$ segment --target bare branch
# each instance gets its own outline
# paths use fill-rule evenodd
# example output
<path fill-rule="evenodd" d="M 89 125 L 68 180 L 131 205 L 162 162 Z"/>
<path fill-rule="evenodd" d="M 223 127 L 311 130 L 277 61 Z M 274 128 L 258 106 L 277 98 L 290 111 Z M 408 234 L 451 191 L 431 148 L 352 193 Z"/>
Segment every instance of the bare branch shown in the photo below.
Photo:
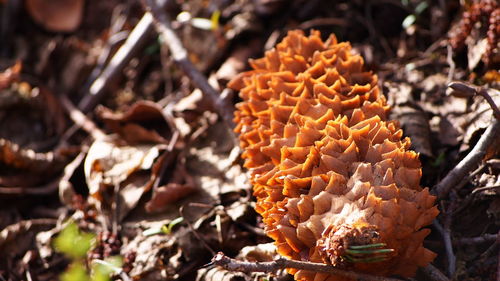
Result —
<path fill-rule="evenodd" d="M 143 44 L 153 26 L 153 21 L 152 17 L 149 13 L 145 13 L 139 22 L 134 28 L 124 43 L 113 56 L 108 64 L 96 80 L 91 85 L 83 99 L 79 103 L 78 108 L 84 113 L 86 113 L 94 109 L 94 108 L 104 96 L 106 87 L 111 80 L 118 75 L 121 71 Z"/>
<path fill-rule="evenodd" d="M 431 280 L 438 281 L 449 281 L 450 279 L 445 276 L 442 272 L 431 264 L 430 264 L 423 268 L 421 268 L 422 272 L 428 276 Z"/>
<path fill-rule="evenodd" d="M 68 114 L 71 119 L 80 127 L 84 130 L 91 135 L 94 140 L 101 139 L 105 138 L 105 133 L 100 129 L 99 129 L 95 123 L 82 112 L 72 104 L 70 100 L 65 95 L 61 95 L 60 100 L 65 110 Z"/>
<path fill-rule="evenodd" d="M 498 140 L 500 132 L 500 119 L 493 118 L 492 122 L 483 134 L 475 146 L 462 161 L 461 161 L 438 183 L 434 189 L 435 194 L 437 194 L 438 198 L 442 199 L 447 197 L 450 190 L 462 181 L 467 174 L 476 168 L 478 164 L 484 157 L 488 148 L 496 141 Z"/>
<path fill-rule="evenodd" d="M 207 78 L 201 73 L 200 73 L 189 59 L 188 54 L 181 41 L 172 28 L 170 24 L 170 20 L 165 12 L 156 4 L 156 0 L 147 0 L 146 2 L 155 20 L 155 26 L 158 33 L 163 37 L 163 41 L 168 47 L 176 64 L 178 65 L 191 80 L 195 86 L 201 90 L 211 103 L 212 107 L 222 118 L 230 128 L 234 128 L 233 115 L 234 110 L 233 106 L 223 99 L 221 98 L 220 93 L 209 84 Z"/>
<path fill-rule="evenodd" d="M 398 279 L 372 275 L 342 270 L 326 264 L 290 260 L 282 258 L 271 262 L 247 262 L 235 260 L 225 256 L 223 252 L 218 252 L 214 257 L 211 264 L 223 267 L 225 269 L 231 271 L 256 272 L 274 272 L 281 269 L 292 268 L 311 271 L 331 274 L 353 279 L 353 280 L 388 281 L 402 281 Z"/>

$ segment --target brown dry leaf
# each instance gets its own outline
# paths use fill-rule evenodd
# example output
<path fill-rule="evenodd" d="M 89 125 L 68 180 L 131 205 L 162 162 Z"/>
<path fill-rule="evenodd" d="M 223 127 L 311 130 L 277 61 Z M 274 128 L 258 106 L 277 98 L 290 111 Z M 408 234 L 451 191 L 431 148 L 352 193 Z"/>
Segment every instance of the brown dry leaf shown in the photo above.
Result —
<path fill-rule="evenodd" d="M 0 231 L 0 251 L 2 254 L 2 259 L 0 259 L 0 268 L 8 268 L 5 263 L 9 261 L 12 261 L 18 258 L 29 250 L 35 242 L 35 233 L 46 230 L 52 227 L 57 222 L 53 219 L 35 219 L 31 220 L 27 220 L 19 221 L 6 227 Z"/>
<path fill-rule="evenodd" d="M 18 60 L 14 65 L 8 68 L 2 72 L 0 72 L 0 90 L 6 89 L 6 88 L 10 87 L 11 83 L 17 80 L 21 71 L 22 67 L 22 63 Z"/>
<path fill-rule="evenodd" d="M 152 199 L 147 203 L 145 208 L 147 212 L 160 212 L 164 210 L 170 204 L 176 202 L 192 193 L 196 190 L 195 186 L 187 184 L 170 183 L 166 185 L 159 187 L 154 190 Z"/>
<path fill-rule="evenodd" d="M 488 39 L 486 38 L 479 39 L 477 37 L 478 32 L 472 32 L 471 35 L 476 34 L 475 39 L 472 39 L 472 36 L 469 36 L 466 42 L 468 46 L 467 59 L 468 57 L 468 66 L 469 70 L 473 70 L 479 63 L 486 52 L 488 44 Z"/>
<path fill-rule="evenodd" d="M 238 255 L 237 258 L 243 260 L 253 262 L 266 262 L 275 260 L 280 257 L 276 250 L 276 247 L 274 243 L 266 243 L 264 244 L 260 244 L 253 246 L 248 246 L 243 248 Z"/>
<path fill-rule="evenodd" d="M 171 238 L 173 236 L 161 235 L 146 236 L 138 234 L 140 235 L 133 235 L 134 239 L 124 246 L 121 250 L 122 255 L 125 256 L 130 252 L 136 253 L 136 256 L 132 270 L 127 274 L 134 280 L 161 280 L 161 271 L 159 270 L 160 264 L 160 258 L 161 252 L 167 250 L 169 251 L 175 247 L 176 240 Z"/>
<path fill-rule="evenodd" d="M 98 114 L 109 129 L 118 134 L 127 142 L 131 144 L 144 142 L 157 143 L 166 143 L 171 134 L 171 130 L 160 106 L 154 102 L 146 101 L 140 101 L 132 105 L 125 113 L 115 113 L 104 107 L 99 107 Z"/>
<path fill-rule="evenodd" d="M 468 111 L 468 113 L 465 117 L 464 122 L 459 125 L 463 128 L 464 136 L 464 141 L 460 149 L 462 151 L 467 150 L 471 144 L 471 141 L 473 137 L 478 131 L 486 128 L 491 124 L 491 120 L 493 116 L 493 111 L 487 101 L 483 97 L 479 96 L 475 96 L 473 99 L 473 102 Z M 500 105 L 500 91 L 495 90 L 487 91 L 497 106 Z"/>
<path fill-rule="evenodd" d="M 404 130 L 404 134 L 410 137 L 412 145 L 416 151 L 427 156 L 432 157 L 433 155 L 430 143 L 430 134 L 429 119 L 425 113 L 413 99 L 411 92 L 412 92 L 412 86 L 406 83 L 384 83 L 388 88 L 389 103 L 393 107 L 391 113 L 391 119 L 398 120 Z"/>
<path fill-rule="evenodd" d="M 174 182 L 182 186 L 185 182 L 174 179 L 176 174 L 183 174 L 178 172 L 182 167 L 185 158 L 186 175 L 181 175 L 181 179 L 193 178 L 192 186 L 196 186 L 196 192 L 181 200 L 161 206 L 164 210 L 159 213 L 148 214 L 137 208 L 125 220 L 123 224 L 144 229 L 152 228 L 157 229 L 182 215 L 184 221 L 180 227 L 175 228 L 172 235 L 158 235 L 146 237 L 135 235 L 134 242 L 126 246 L 129 251 L 137 251 L 135 266 L 129 274 L 135 279 L 146 280 L 158 280 L 162 274 L 174 278 L 187 272 L 194 272 L 203 262 L 200 257 L 210 255 L 203 242 L 193 234 L 193 230 L 183 225 L 189 222 L 202 240 L 215 248 L 221 248 L 221 239 L 225 246 L 232 249 L 248 244 L 250 232 L 242 228 L 238 229 L 223 207 L 218 208 L 219 214 L 214 206 L 220 203 L 222 194 L 235 194 L 242 189 L 249 190 L 249 185 L 245 174 L 236 160 L 239 154 L 225 125 L 221 122 L 210 124 L 210 130 L 191 143 L 188 149 L 169 161 L 168 151 L 156 161 L 151 173 L 158 176 L 162 166 L 168 163 L 175 163 L 176 170 L 170 170 L 173 177 L 167 178 L 168 182 Z M 158 264 L 159 259 L 169 262 L 162 265 Z M 179 269 L 176 265 L 180 259 L 183 265 Z M 220 231 L 216 229 L 220 223 Z M 227 205 L 234 203 L 230 200 Z M 122 254 L 127 252 L 122 249 Z"/>
<path fill-rule="evenodd" d="M 197 270 L 196 281 L 247 281 L 258 280 L 260 279 L 255 279 L 248 275 L 244 273 L 235 271 L 229 271 L 219 267 L 205 267 Z"/>
<path fill-rule="evenodd" d="M 41 25 L 49 31 L 58 32 L 71 32 L 77 29 L 81 23 L 84 9 L 84 0 L 53 0 L 49 1 L 43 0 L 26 0 L 25 5 L 28 12 L 30 14 L 34 21 Z"/>
<path fill-rule="evenodd" d="M 136 206 L 143 193 L 146 191 L 151 178 L 147 170 L 151 169 L 156 158 L 160 155 L 161 145 L 141 145 L 131 146 L 118 144 L 118 141 L 109 138 L 104 140 L 96 140 L 89 149 L 84 165 L 84 170 L 87 183 L 91 197 L 98 209 L 103 210 L 109 208 L 111 200 L 108 195 L 112 194 L 115 186 L 120 186 L 120 192 L 119 196 L 122 201 L 120 213 L 120 218 L 123 218 L 132 209 Z"/>

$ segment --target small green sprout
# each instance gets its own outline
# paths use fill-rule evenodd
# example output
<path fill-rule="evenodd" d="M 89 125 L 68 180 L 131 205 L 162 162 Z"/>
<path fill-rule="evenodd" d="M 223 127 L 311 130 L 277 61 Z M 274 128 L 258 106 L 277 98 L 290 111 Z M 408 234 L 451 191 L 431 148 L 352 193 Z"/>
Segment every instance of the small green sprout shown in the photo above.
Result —
<path fill-rule="evenodd" d="M 77 225 L 73 222 L 71 222 L 63 229 L 57 237 L 54 242 L 54 246 L 56 250 L 63 253 L 73 259 L 80 259 L 85 258 L 86 254 L 95 243 L 95 235 L 90 233 L 80 232 Z"/>
<path fill-rule="evenodd" d="M 85 260 L 87 253 L 96 243 L 95 235 L 91 233 L 81 232 L 78 227 L 74 222 L 67 223 L 67 225 L 54 240 L 54 248 L 58 251 L 68 256 L 72 261 L 69 267 L 61 274 L 60 279 L 63 281 L 110 281 L 110 274 L 118 274 L 122 272 L 121 267 L 123 263 L 121 256 L 110 257 L 105 260 L 95 260 L 93 261 L 91 273 L 90 274 L 85 265 Z"/>
<path fill-rule="evenodd" d="M 150 236 L 160 234 L 166 234 L 168 235 L 172 233 L 172 231 L 173 227 L 174 227 L 183 221 L 183 217 L 179 217 L 164 225 L 160 228 L 151 228 L 144 230 L 142 234 L 145 236 Z"/>
<path fill-rule="evenodd" d="M 122 271 L 123 259 L 119 256 L 114 256 L 104 259 L 106 260 L 98 260 L 100 259 L 93 260 L 92 267 L 92 281 L 109 281 L 110 274 L 120 274 Z"/>
<path fill-rule="evenodd" d="M 85 267 L 81 262 L 77 262 L 75 261 L 70 265 L 66 271 L 61 274 L 60 279 L 62 281 L 91 281 L 87 273 L 87 271 Z"/>

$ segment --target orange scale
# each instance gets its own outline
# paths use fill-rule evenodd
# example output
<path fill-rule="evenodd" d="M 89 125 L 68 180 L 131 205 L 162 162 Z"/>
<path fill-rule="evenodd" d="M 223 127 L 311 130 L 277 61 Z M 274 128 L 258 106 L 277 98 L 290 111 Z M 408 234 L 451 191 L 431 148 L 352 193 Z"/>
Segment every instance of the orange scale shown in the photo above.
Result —
<path fill-rule="evenodd" d="M 311 75 L 311 77 L 315 78 L 316 79 L 320 78 L 321 76 L 325 74 L 325 66 L 323 62 L 321 61 L 315 61 L 312 66 L 308 68 L 305 72 Z"/>
<path fill-rule="evenodd" d="M 321 132 L 312 128 L 302 127 L 297 135 L 295 146 L 300 147 L 305 147 L 314 145 L 314 142 L 320 139 L 322 135 Z"/>
<path fill-rule="evenodd" d="M 332 110 L 335 115 L 338 115 L 341 111 L 342 107 L 341 106 L 340 98 L 337 96 L 333 96 L 333 98 L 329 98 L 327 94 L 323 94 L 325 93 L 324 89 L 328 89 L 322 84 L 320 84 L 315 88 L 315 92 L 317 88 L 317 90 L 319 94 L 315 93 L 315 94 L 318 98 L 318 102 L 321 104 L 326 106 Z"/>
<path fill-rule="evenodd" d="M 292 147 L 282 147 L 281 150 L 281 162 L 283 162 L 287 159 L 288 159 L 294 162 L 295 164 L 304 162 L 310 150 L 309 147 L 300 147 L 294 146 Z"/>
<path fill-rule="evenodd" d="M 332 157 L 328 155 L 321 155 L 320 162 L 319 166 L 322 167 L 324 164 L 324 169 L 330 171 L 332 171 L 338 174 L 345 176 L 347 176 L 348 172 L 348 168 L 347 163 L 341 161 L 336 158 Z"/>
<path fill-rule="evenodd" d="M 352 88 L 348 95 L 350 96 L 357 95 L 362 95 L 368 93 L 371 89 L 372 85 L 368 84 L 363 85 L 355 84 Z M 367 97 L 364 97 L 362 98 L 366 100 Z"/>
<path fill-rule="evenodd" d="M 277 228 L 280 231 L 288 245 L 292 248 L 292 250 L 298 253 L 303 249 L 305 248 L 305 247 L 301 241 L 297 238 L 296 229 L 297 228 L 282 225 L 278 225 Z"/>
<path fill-rule="evenodd" d="M 279 100 L 271 101 L 273 102 L 273 106 L 277 106 L 281 105 L 293 107 L 296 105 L 299 99 L 298 97 L 293 97 L 282 91 L 279 96 Z"/>
<path fill-rule="evenodd" d="M 342 109 L 344 110 L 358 108 L 360 105 L 361 104 L 361 100 L 359 96 L 354 96 L 354 97 L 347 99 L 342 100 L 341 103 Z"/>
<path fill-rule="evenodd" d="M 311 172 L 313 168 L 319 165 L 319 162 L 320 156 L 316 148 L 312 146 L 311 145 L 310 150 L 310 151 L 302 167 L 303 171 L 300 176 L 303 177 L 307 177 L 311 176 Z"/>
<path fill-rule="evenodd" d="M 280 166 L 280 172 L 276 174 L 276 177 L 274 178 L 275 182 L 279 184 L 279 183 L 284 182 L 284 177 L 288 176 L 292 176 L 299 177 L 302 172 L 302 164 L 297 164 L 294 166 L 289 167 L 291 168 L 286 168 L 284 167 L 289 165 L 288 163 L 283 165 L 283 162 Z"/>
<path fill-rule="evenodd" d="M 312 215 L 314 210 L 313 198 L 309 196 L 305 196 L 301 195 L 297 207 L 299 211 L 300 217 L 300 221 L 304 221 Z"/>
<path fill-rule="evenodd" d="M 286 257 L 291 257 L 293 252 L 292 248 L 287 244 L 289 243 L 284 242 L 276 245 L 277 251 L 282 255 Z"/>
<path fill-rule="evenodd" d="M 278 121 L 282 123 L 286 123 L 289 119 L 290 116 L 293 111 L 293 107 L 289 106 L 274 106 L 269 109 L 270 111 L 270 119 Z"/>

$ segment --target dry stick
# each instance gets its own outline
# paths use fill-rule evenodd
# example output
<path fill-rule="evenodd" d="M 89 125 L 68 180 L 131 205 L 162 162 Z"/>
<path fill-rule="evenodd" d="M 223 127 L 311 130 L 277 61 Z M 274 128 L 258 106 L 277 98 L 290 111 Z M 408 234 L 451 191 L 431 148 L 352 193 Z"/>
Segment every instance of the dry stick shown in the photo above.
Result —
<path fill-rule="evenodd" d="M 326 264 L 291 260 L 280 258 L 271 262 L 248 262 L 235 260 L 225 256 L 222 252 L 218 252 L 212 260 L 211 264 L 219 266 L 229 271 L 258 272 L 274 272 L 281 269 L 291 268 L 316 272 L 331 274 L 353 279 L 354 280 L 387 281 L 402 281 L 399 279 L 377 276 L 349 271 L 342 270 Z"/>
<path fill-rule="evenodd" d="M 497 234 L 484 234 L 478 237 L 462 238 L 456 240 L 453 244 L 462 245 L 471 245 L 484 243 L 488 243 L 495 242 L 498 236 Z"/>
<path fill-rule="evenodd" d="M 163 10 L 157 5 L 155 0 L 146 0 L 148 7 L 155 20 L 155 26 L 157 31 L 163 39 L 163 43 L 167 45 L 175 62 L 191 80 L 195 86 L 201 90 L 211 103 L 212 107 L 226 123 L 230 128 L 234 128 L 234 122 L 232 121 L 234 109 L 230 103 L 220 97 L 220 93 L 211 86 L 204 75 L 198 71 L 188 57 L 188 53 L 182 44 L 179 38 L 171 27 L 169 18 Z"/>
<path fill-rule="evenodd" d="M 436 228 L 441 234 L 443 238 L 445 246 L 446 253 L 447 259 L 448 275 L 452 277 L 455 272 L 456 268 L 456 258 L 454 254 L 451 238 L 451 236 L 449 228 L 445 228 L 436 220 L 434 220 L 433 224 Z"/>
<path fill-rule="evenodd" d="M 483 134 L 477 143 L 467 156 L 454 167 L 435 187 L 434 192 L 440 200 L 446 198 L 450 190 L 458 184 L 467 174 L 473 170 L 484 157 L 489 146 L 490 146 L 498 139 L 500 132 L 500 119 L 493 118 L 492 122 Z"/>
<path fill-rule="evenodd" d="M 500 119 L 500 110 L 491 96 L 494 92 L 496 95 L 500 95 L 499 91 L 491 88 L 487 88 L 480 86 L 473 85 L 465 82 L 457 81 L 452 81 L 454 82 L 448 83 L 448 87 L 452 89 L 461 96 L 467 97 L 471 97 L 477 95 L 482 96 L 488 103 L 492 109 L 494 114 L 495 118 Z"/>
<path fill-rule="evenodd" d="M 450 279 L 445 276 L 442 272 L 431 264 L 430 264 L 423 268 L 421 268 L 421 271 L 425 274 L 431 279 L 437 281 L 449 281 Z"/>
<path fill-rule="evenodd" d="M 65 95 L 61 95 L 60 100 L 64 108 L 67 112 L 71 119 L 79 126 L 84 130 L 90 134 L 95 140 L 99 139 L 103 139 L 105 137 L 105 133 L 100 130 L 95 124 L 92 120 L 91 120 L 72 104 L 72 102 Z"/>
<path fill-rule="evenodd" d="M 81 101 L 77 107 L 83 112 L 86 113 L 92 110 L 99 102 L 103 98 L 107 84 L 122 70 L 137 50 L 141 47 L 148 35 L 150 30 L 152 30 L 153 20 L 151 14 L 145 13 L 139 22 L 132 31 L 123 45 L 119 48 L 103 71 L 90 87 L 86 96 Z"/>
<path fill-rule="evenodd" d="M 498 92 L 496 93 L 500 95 L 500 94 L 497 90 L 493 89 L 487 89 L 483 87 L 481 87 L 477 92 L 477 94 L 482 96 L 489 104 L 493 111 L 495 118 L 500 119 L 500 110 L 497 106 L 495 102 L 491 96 L 489 92 Z"/>
<path fill-rule="evenodd" d="M 40 186 L 32 187 L 14 187 L 12 186 L 8 187 L 2 186 L 4 187 L 0 187 L 0 195 L 44 195 L 53 193 L 58 189 L 58 185 L 60 181 L 61 177 L 57 177 L 56 179 L 46 184 Z"/>

